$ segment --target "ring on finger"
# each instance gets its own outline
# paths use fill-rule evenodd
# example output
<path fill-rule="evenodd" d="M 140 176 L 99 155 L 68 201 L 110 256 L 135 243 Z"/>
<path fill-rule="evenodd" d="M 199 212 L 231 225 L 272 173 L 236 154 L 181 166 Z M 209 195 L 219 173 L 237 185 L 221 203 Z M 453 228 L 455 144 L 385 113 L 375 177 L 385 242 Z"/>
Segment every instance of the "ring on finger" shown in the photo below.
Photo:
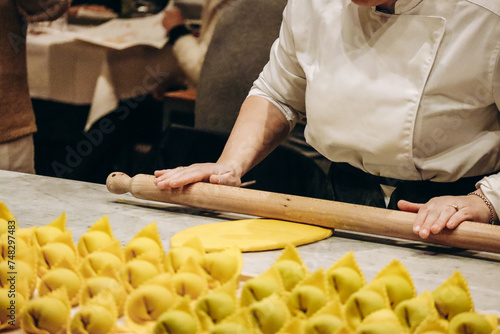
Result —
<path fill-rule="evenodd" d="M 459 211 L 459 207 L 456 205 L 447 205 L 455 209 L 457 213 Z"/>

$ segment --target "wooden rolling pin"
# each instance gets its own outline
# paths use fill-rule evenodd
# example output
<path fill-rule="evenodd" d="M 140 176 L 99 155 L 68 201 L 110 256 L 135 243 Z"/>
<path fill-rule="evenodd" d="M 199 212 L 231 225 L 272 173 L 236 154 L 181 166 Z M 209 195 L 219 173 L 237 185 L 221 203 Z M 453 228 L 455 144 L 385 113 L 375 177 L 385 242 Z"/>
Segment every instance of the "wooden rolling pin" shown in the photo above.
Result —
<path fill-rule="evenodd" d="M 270 192 L 198 182 L 181 188 L 173 188 L 161 190 L 153 183 L 154 176 L 141 174 L 132 177 L 120 172 L 114 172 L 109 175 L 106 183 L 109 191 L 116 194 L 123 194 L 129 192 L 136 198 L 220 211 L 230 212 L 303 223 L 331 228 L 417 241 L 421 241 L 473 250 L 500 253 L 500 227 L 491 225 L 473 222 L 464 222 L 453 230 L 445 230 L 424 240 L 413 233 L 412 229 L 416 214 L 412 213 L 318 199 Z"/>

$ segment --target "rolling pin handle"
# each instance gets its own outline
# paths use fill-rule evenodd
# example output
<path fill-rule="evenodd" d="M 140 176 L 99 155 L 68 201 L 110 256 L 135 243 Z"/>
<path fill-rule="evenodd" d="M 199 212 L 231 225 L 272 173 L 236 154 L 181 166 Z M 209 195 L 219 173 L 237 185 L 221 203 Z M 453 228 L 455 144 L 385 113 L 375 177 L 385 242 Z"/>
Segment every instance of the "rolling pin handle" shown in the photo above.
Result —
<path fill-rule="evenodd" d="M 109 192 L 116 194 L 124 194 L 128 192 L 130 192 L 131 186 L 132 178 L 126 174 L 121 172 L 112 172 L 108 177 L 106 181 L 106 185 Z"/>
<path fill-rule="evenodd" d="M 132 178 L 121 172 L 113 172 L 108 177 L 106 184 L 109 191 L 116 194 L 123 194 L 129 191 L 135 198 L 189 206 L 212 210 L 227 211 L 236 213 L 297 222 L 338 229 L 385 236 L 422 242 L 423 240 L 413 233 L 412 229 L 416 214 L 414 213 L 397 211 L 326 200 L 248 189 L 198 182 L 182 188 L 160 190 L 154 183 L 154 175 L 137 174 Z M 489 252 L 500 253 L 500 227 L 473 222 L 462 222 L 457 228 L 432 235 L 424 241 L 455 247 Z"/>

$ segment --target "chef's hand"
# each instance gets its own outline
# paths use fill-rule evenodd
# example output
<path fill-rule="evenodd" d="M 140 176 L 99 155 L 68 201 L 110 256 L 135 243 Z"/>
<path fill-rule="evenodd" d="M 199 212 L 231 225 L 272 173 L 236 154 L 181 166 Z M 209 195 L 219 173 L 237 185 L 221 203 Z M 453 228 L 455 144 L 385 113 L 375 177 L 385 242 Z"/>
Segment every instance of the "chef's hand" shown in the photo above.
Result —
<path fill-rule="evenodd" d="M 180 25 L 184 25 L 184 19 L 179 8 L 174 6 L 174 7 L 168 9 L 164 11 L 164 15 L 163 17 L 162 24 L 164 27 L 167 33 L 173 28 Z"/>
<path fill-rule="evenodd" d="M 187 167 L 178 167 L 174 169 L 159 170 L 154 172 L 155 178 L 154 182 L 159 189 L 174 188 L 178 188 L 191 183 L 200 182 L 209 182 L 215 184 L 235 186 L 241 186 L 241 178 L 235 170 L 224 164 L 218 163 L 202 163 L 198 164 L 194 164 Z"/>
<path fill-rule="evenodd" d="M 445 196 L 433 198 L 424 204 L 413 203 L 403 200 L 398 201 L 399 210 L 417 213 L 417 217 L 414 224 L 413 229 L 414 233 L 425 239 L 431 234 L 437 234 L 445 228 L 451 229 L 455 228 L 464 221 L 470 221 L 488 223 L 491 215 L 489 208 L 483 200 L 479 196 L 473 195 L 468 195 L 464 196 Z M 477 192 L 484 196 L 480 189 L 475 192 Z M 496 212 L 493 218 L 497 219 Z"/>

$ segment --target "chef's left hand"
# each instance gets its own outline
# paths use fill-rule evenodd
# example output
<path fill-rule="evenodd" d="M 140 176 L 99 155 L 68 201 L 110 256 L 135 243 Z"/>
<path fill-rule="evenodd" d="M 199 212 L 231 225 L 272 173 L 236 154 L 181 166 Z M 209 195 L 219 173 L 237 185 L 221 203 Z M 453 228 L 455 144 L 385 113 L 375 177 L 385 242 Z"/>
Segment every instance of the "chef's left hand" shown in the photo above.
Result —
<path fill-rule="evenodd" d="M 433 198 L 424 204 L 414 203 L 403 200 L 398 201 L 399 210 L 417 213 L 417 216 L 413 228 L 414 233 L 425 239 L 431 234 L 437 234 L 445 228 L 451 229 L 455 228 L 464 221 L 470 221 L 488 223 L 491 215 L 489 208 L 483 200 L 479 196 L 473 195 L 468 195 L 464 196 L 445 196 Z M 480 190 L 476 191 L 483 194 Z"/>

